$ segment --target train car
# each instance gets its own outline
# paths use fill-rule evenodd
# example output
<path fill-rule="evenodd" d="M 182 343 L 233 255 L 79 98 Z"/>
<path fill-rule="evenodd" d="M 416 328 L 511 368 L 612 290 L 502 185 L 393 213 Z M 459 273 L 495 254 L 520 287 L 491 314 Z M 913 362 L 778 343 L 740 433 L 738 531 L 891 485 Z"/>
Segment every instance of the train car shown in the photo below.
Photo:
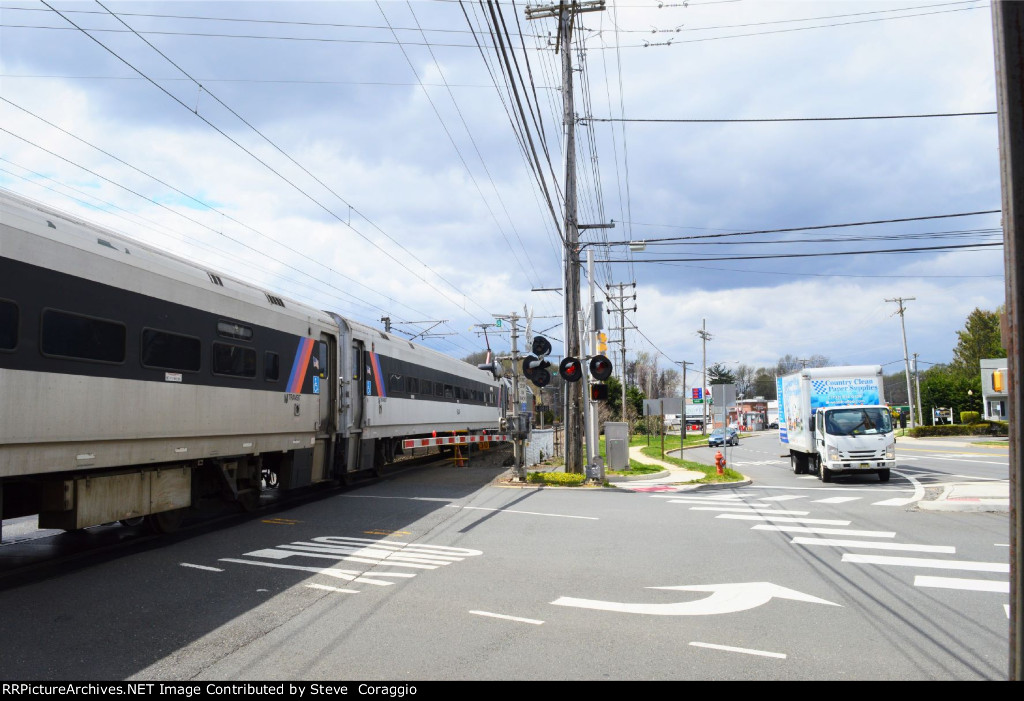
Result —
<path fill-rule="evenodd" d="M 489 372 L 388 333 L 300 303 L 10 193 L 0 191 L 0 517 L 38 514 L 40 527 L 73 530 L 96 524 L 145 518 L 156 531 L 173 531 L 188 508 L 211 496 L 253 507 L 264 487 L 263 474 L 274 474 L 281 490 L 327 482 L 347 482 L 355 473 L 378 472 L 399 453 L 402 439 L 445 432 L 497 430 L 501 414 L 499 384 Z"/>

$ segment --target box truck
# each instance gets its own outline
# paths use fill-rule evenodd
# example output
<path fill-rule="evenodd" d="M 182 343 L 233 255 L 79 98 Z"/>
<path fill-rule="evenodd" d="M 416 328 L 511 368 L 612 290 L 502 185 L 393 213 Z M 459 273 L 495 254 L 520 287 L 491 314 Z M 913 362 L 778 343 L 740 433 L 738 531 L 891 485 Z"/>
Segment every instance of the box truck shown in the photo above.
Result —
<path fill-rule="evenodd" d="M 777 378 L 780 442 L 788 451 L 793 471 L 797 474 L 813 472 L 824 482 L 829 482 L 838 474 L 874 473 L 884 482 L 889 480 L 891 469 L 895 467 L 895 437 L 890 411 L 885 403 L 882 367 L 877 365 L 805 369 Z"/>

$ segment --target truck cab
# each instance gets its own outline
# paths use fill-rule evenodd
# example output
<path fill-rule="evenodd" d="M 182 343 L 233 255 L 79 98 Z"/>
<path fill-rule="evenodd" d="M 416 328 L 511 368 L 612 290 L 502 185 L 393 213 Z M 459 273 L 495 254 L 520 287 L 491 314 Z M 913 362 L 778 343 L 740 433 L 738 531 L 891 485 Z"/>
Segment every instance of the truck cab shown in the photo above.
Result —
<path fill-rule="evenodd" d="M 895 468 L 895 438 L 891 416 L 886 405 L 872 406 L 847 406 L 819 407 L 814 413 L 812 428 L 815 446 L 814 466 L 821 480 L 829 483 L 833 476 L 839 474 L 875 473 L 883 483 L 889 480 L 891 468 Z"/>

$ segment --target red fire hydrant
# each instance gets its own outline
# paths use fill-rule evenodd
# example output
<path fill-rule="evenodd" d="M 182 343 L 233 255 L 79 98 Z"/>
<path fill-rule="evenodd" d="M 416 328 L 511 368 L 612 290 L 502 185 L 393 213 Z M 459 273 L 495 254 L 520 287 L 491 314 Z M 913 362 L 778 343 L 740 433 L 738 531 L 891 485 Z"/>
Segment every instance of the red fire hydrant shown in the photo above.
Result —
<path fill-rule="evenodd" d="M 723 475 L 726 462 L 720 450 L 716 452 L 715 459 L 715 463 L 717 475 Z"/>

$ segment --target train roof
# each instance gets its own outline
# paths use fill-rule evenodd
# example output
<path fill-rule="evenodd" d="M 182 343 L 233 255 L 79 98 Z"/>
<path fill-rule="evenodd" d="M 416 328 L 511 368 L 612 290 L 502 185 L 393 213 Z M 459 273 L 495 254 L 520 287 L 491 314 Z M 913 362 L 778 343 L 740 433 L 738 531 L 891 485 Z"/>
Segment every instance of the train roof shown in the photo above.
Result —
<path fill-rule="evenodd" d="M 126 234 L 84 220 L 79 217 L 0 188 L 0 222 L 6 225 L 16 227 L 61 244 L 68 245 L 88 253 L 117 258 L 126 264 L 147 269 L 170 278 L 199 287 L 213 290 L 262 307 L 276 308 L 281 312 L 329 321 L 329 315 L 324 311 L 201 264 L 142 242 Z"/>

